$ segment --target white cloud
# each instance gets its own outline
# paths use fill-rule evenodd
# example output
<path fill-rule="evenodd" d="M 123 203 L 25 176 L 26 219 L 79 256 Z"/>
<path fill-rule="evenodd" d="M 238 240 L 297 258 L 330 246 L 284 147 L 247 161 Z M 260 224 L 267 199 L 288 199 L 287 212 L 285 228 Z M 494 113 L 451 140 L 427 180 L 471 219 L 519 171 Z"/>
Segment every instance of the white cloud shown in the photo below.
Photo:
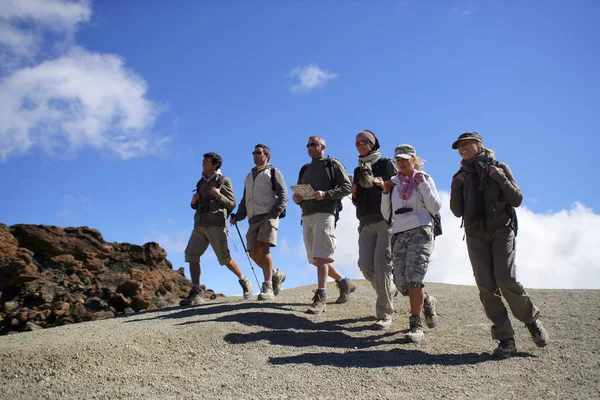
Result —
<path fill-rule="evenodd" d="M 340 75 L 336 73 L 331 73 L 327 71 L 319 69 L 317 65 L 310 64 L 305 66 L 297 67 L 290 71 L 289 77 L 294 78 L 298 78 L 299 82 L 291 86 L 290 89 L 293 92 L 309 92 L 315 88 L 325 86 L 328 81 L 336 78 Z"/>
<path fill-rule="evenodd" d="M 571 209 L 543 214 L 536 214 L 524 207 L 518 208 L 519 228 L 517 239 L 517 277 L 525 288 L 579 288 L 600 289 L 600 248 L 595 232 L 600 223 L 600 215 L 576 202 Z M 436 239 L 436 246 L 425 281 L 475 285 L 459 219 L 453 216 L 449 209 L 449 193 L 440 192 L 444 206 L 441 213 L 444 233 Z M 340 266 L 353 278 L 364 278 L 356 264 L 358 255 L 357 242 L 358 238 L 357 227 L 353 206 L 348 202 L 344 207 L 337 231 L 338 247 L 336 254 L 336 264 Z"/>
<path fill-rule="evenodd" d="M 469 7 L 461 12 L 461 16 L 466 17 L 476 12 L 476 9 L 470 6 Z"/>
<path fill-rule="evenodd" d="M 0 5 L 0 51 L 0 61 L 6 61 L 7 66 L 0 82 L 0 162 L 38 147 L 51 156 L 71 155 L 83 147 L 109 151 L 125 159 L 159 152 L 169 140 L 151 134 L 154 121 L 160 110 L 156 105 L 146 98 L 147 85 L 141 77 L 125 67 L 124 60 L 117 55 L 93 53 L 75 45 L 72 38 L 77 25 L 90 19 L 91 9 L 88 1 L 33 0 L 23 1 L 9 0 Z M 44 52 L 40 51 L 39 43 L 44 43 Z M 50 31 L 61 34 L 46 34 Z"/>

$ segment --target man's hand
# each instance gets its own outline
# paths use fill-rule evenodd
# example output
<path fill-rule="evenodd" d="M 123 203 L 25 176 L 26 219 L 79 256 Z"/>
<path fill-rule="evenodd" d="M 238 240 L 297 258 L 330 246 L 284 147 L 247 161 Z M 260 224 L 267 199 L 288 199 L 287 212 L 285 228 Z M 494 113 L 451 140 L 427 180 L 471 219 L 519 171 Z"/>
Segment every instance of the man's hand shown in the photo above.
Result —
<path fill-rule="evenodd" d="M 292 197 L 293 201 L 297 204 L 299 204 L 303 199 L 302 195 L 298 194 L 299 193 L 294 193 Z"/>
<path fill-rule="evenodd" d="M 417 185 L 418 185 L 424 182 L 425 180 L 425 175 L 421 172 L 417 172 L 414 177 L 414 179 Z"/>
<path fill-rule="evenodd" d="M 496 173 L 499 169 L 499 168 L 493 165 L 490 165 L 489 168 L 489 174 L 490 176 Z"/>
<path fill-rule="evenodd" d="M 200 196 L 198 195 L 200 194 L 195 193 L 192 198 L 191 200 L 191 204 L 194 208 L 196 207 Z"/>
<path fill-rule="evenodd" d="M 219 199 L 221 196 L 220 189 L 213 187 L 210 191 L 209 193 L 214 197 L 217 199 Z"/>
<path fill-rule="evenodd" d="M 320 190 L 315 192 L 314 191 L 312 198 L 315 200 L 320 201 L 324 199 L 325 192 Z"/>
<path fill-rule="evenodd" d="M 385 194 L 389 193 L 389 191 L 393 189 L 395 185 L 391 180 L 390 180 L 383 182 L 383 193 Z"/>
<path fill-rule="evenodd" d="M 235 215 L 233 213 L 230 217 L 230 225 L 235 225 L 237 220 Z"/>

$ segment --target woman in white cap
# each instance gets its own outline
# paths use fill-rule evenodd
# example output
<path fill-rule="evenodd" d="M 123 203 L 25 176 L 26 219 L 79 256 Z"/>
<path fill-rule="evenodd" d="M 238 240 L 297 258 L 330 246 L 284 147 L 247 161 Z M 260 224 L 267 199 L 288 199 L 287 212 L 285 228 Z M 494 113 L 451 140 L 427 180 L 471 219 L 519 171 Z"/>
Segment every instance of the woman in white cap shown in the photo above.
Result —
<path fill-rule="evenodd" d="M 384 217 L 391 216 L 393 222 L 391 239 L 394 282 L 400 293 L 409 297 L 410 308 L 409 329 L 405 337 L 409 341 L 419 343 L 424 337 L 421 316 L 423 312 L 427 326 L 433 328 L 437 323 L 437 315 L 435 309 L 435 298 L 425 292 L 423 283 L 435 242 L 433 216 L 441 210 L 441 201 L 433 179 L 422 170 L 424 161 L 416 155 L 414 147 L 408 144 L 403 144 L 396 147 L 394 153 L 399 173 L 390 180 L 385 182 L 381 204 L 381 212 Z"/>
<path fill-rule="evenodd" d="M 475 132 L 465 132 L 452 144 L 452 148 L 457 150 L 462 159 L 460 170 L 452 177 L 450 207 L 455 216 L 462 217 L 469 256 L 485 313 L 493 324 L 491 328 L 492 337 L 500 342 L 492 355 L 501 358 L 507 358 L 517 353 L 513 331 L 507 310 L 503 303 L 502 298 L 506 300 L 515 318 L 525 323 L 535 344 L 541 348 L 549 343 L 549 336 L 539 320 L 540 312 L 517 280 L 515 260 L 516 214 L 513 209 L 522 203 L 522 194 L 508 165 L 497 162 L 493 151 L 484 147 L 482 136 Z"/>
<path fill-rule="evenodd" d="M 358 167 L 354 169 L 352 191 L 352 201 L 356 208 L 356 216 L 359 221 L 359 236 L 358 240 L 359 254 L 358 265 L 365 278 L 369 281 L 377 294 L 376 307 L 376 316 L 377 320 L 373 326 L 377 329 L 386 330 L 390 328 L 394 311 L 393 304 L 393 298 L 396 291 L 393 282 L 390 240 L 391 232 L 391 221 L 383 217 L 380 210 L 383 182 L 392 178 L 398 172 L 395 163 L 392 159 L 381 157 L 380 145 L 375 135 L 370 130 L 363 130 L 356 135 L 355 145 L 359 154 L 358 161 Z"/>

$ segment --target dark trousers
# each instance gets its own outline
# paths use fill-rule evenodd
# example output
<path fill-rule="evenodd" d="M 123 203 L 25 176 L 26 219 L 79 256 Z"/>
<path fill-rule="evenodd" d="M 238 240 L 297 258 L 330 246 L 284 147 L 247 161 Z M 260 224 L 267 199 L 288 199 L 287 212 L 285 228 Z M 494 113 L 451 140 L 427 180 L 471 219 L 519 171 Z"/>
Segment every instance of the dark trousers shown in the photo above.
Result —
<path fill-rule="evenodd" d="M 476 282 L 479 288 L 480 298 L 486 314 L 493 324 L 491 329 L 492 337 L 497 340 L 514 337 L 514 332 L 510 322 L 507 310 L 503 302 L 502 297 L 506 300 L 515 318 L 525 323 L 531 323 L 539 318 L 540 312 L 534 305 L 522 286 L 516 279 L 516 270 L 515 257 L 516 253 L 514 231 L 507 226 L 495 229 L 491 232 L 480 231 L 467 233 L 466 238 L 468 251 Z"/>

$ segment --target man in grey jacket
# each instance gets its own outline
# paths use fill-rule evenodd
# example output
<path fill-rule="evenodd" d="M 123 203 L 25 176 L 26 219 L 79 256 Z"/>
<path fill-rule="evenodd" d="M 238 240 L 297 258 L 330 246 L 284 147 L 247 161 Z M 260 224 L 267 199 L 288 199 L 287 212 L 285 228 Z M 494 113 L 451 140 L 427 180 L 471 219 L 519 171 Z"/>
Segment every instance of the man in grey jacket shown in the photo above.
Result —
<path fill-rule="evenodd" d="M 192 288 L 187 298 L 180 302 L 181 306 L 196 305 L 203 302 L 203 297 L 200 288 L 200 258 L 205 252 L 210 244 L 214 251 L 220 265 L 224 265 L 238 277 L 245 299 L 249 299 L 253 294 L 251 281 L 245 277 L 236 261 L 232 258 L 228 247 L 227 236 L 226 217 L 229 212 L 235 208 L 236 203 L 231 181 L 228 177 L 221 175 L 220 168 L 222 164 L 222 159 L 218 154 L 210 152 L 203 155 L 202 169 L 203 167 L 202 179 L 197 183 L 196 192 L 191 199 L 191 207 L 196 210 L 194 217 L 194 228 L 185 251 L 185 261 L 189 263 L 192 282 Z"/>
<path fill-rule="evenodd" d="M 248 249 L 250 256 L 263 271 L 264 281 L 262 285 L 261 292 L 258 296 L 258 300 L 271 300 L 278 295 L 282 284 L 286 278 L 284 273 L 273 268 L 273 259 L 270 253 L 270 247 L 276 247 L 279 219 L 286 208 L 288 198 L 285 181 L 280 171 L 275 168 L 270 162 L 270 150 L 265 144 L 257 144 L 252 153 L 255 166 L 247 176 L 245 180 L 244 193 L 237 212 L 229 217 L 232 225 L 249 217 L 249 228 L 246 235 Z"/>
<path fill-rule="evenodd" d="M 294 193 L 293 198 L 294 202 L 302 207 L 302 219 L 304 242 L 309 262 L 317 267 L 318 273 L 318 287 L 307 312 L 315 314 L 323 312 L 326 306 L 326 282 L 328 276 L 335 280 L 340 293 L 336 303 L 344 303 L 348 301 L 351 293 L 356 290 L 356 284 L 340 273 L 334 266 L 334 253 L 336 245 L 335 226 L 342 198 L 351 193 L 351 183 L 340 161 L 323 156 L 326 146 L 325 140 L 318 136 L 310 136 L 307 146 L 308 155 L 312 158 L 311 162 L 303 166 L 298 177 L 298 184 L 310 184 L 314 192 L 312 199 L 303 199 L 302 194 Z"/>

